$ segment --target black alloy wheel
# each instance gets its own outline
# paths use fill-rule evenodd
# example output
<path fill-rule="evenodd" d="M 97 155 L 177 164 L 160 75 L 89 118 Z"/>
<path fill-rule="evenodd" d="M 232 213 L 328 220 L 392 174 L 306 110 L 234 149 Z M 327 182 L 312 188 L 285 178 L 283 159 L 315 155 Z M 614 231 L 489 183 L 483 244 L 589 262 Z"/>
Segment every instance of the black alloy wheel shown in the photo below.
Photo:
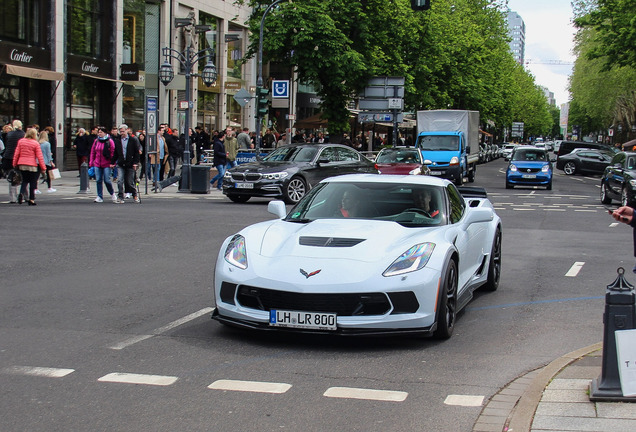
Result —
<path fill-rule="evenodd" d="M 502 235 L 499 226 L 496 231 L 491 250 L 490 261 L 489 259 L 488 277 L 486 282 L 483 286 L 484 291 L 496 291 L 500 281 L 502 261 Z"/>
<path fill-rule="evenodd" d="M 566 175 L 573 175 L 576 173 L 577 169 L 576 165 L 575 163 L 570 161 L 571 162 L 567 162 L 564 166 L 563 169 Z"/>
<path fill-rule="evenodd" d="M 453 332 L 457 315 L 457 293 L 458 277 L 456 261 L 452 260 L 448 263 L 440 296 L 440 302 L 438 310 L 437 323 L 437 328 L 433 336 L 438 339 L 447 339 L 451 337 Z"/>

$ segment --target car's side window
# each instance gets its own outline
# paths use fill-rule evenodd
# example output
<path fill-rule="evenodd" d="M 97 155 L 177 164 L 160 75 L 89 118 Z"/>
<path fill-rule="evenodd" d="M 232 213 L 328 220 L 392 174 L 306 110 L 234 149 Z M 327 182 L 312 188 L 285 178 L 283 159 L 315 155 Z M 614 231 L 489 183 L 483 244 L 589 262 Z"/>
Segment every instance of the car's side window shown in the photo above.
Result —
<path fill-rule="evenodd" d="M 338 148 L 339 158 L 340 161 L 358 161 L 359 159 L 358 155 L 353 149 L 343 148 Z"/>
<path fill-rule="evenodd" d="M 338 156 L 335 148 L 331 147 L 326 147 L 326 149 L 325 147 L 321 153 L 320 158 L 321 159 L 326 159 L 330 161 L 328 162 L 335 162 L 338 160 Z"/>
<path fill-rule="evenodd" d="M 613 158 L 611 162 L 611 165 L 614 165 L 619 164 L 623 165 L 625 161 L 625 154 L 623 153 L 617 153 Z"/>
<path fill-rule="evenodd" d="M 465 209 L 465 203 L 463 198 L 459 192 L 453 184 L 449 184 L 447 187 L 447 191 L 450 203 L 450 213 L 449 218 L 451 223 L 457 223 L 462 217 L 464 213 Z"/>

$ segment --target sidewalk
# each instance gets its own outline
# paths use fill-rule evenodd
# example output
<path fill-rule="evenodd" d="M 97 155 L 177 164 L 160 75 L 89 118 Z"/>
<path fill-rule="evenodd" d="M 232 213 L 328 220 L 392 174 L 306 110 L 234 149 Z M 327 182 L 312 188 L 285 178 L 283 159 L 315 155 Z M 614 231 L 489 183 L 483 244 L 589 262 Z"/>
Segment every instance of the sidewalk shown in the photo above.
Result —
<path fill-rule="evenodd" d="M 614 432 L 636 432 L 636 403 L 604 402 L 590 402 L 589 397 L 589 385 L 592 379 L 599 377 L 602 367 L 602 342 L 594 345 L 575 351 L 555 360 L 543 368 L 531 372 L 515 380 L 496 394 L 486 405 L 474 426 L 473 431 L 486 432 L 533 432 L 556 431 Z"/>

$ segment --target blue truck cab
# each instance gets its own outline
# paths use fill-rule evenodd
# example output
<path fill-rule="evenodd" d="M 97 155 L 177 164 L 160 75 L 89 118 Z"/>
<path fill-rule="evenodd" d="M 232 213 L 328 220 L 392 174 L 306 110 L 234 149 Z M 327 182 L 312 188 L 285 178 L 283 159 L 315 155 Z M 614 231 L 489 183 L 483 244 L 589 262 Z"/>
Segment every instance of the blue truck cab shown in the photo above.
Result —
<path fill-rule="evenodd" d="M 429 166 L 432 175 L 448 179 L 461 186 L 466 178 L 470 182 L 474 182 L 479 155 L 479 115 L 478 111 L 452 110 L 434 110 L 430 111 L 417 111 L 418 132 L 416 146 L 420 150 L 424 159 L 433 162 Z"/>

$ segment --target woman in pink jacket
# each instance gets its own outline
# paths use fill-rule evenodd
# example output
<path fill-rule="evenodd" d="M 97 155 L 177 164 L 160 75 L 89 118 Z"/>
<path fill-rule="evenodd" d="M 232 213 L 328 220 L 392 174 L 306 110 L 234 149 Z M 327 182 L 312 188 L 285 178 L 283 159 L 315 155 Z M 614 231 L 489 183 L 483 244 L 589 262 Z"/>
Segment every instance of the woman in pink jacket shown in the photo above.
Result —
<path fill-rule="evenodd" d="M 95 167 L 95 175 L 97 186 L 97 196 L 94 201 L 99 203 L 103 202 L 103 187 L 102 180 L 105 184 L 108 192 L 114 203 L 117 199 L 117 195 L 115 195 L 111 181 L 111 163 L 115 149 L 114 143 L 105 127 L 99 127 L 97 138 L 92 145 L 89 162 L 89 166 Z"/>
<path fill-rule="evenodd" d="M 25 137 L 19 140 L 13 158 L 13 167 L 21 171 L 22 179 L 21 188 L 18 197 L 18 203 L 21 204 L 26 198 L 26 191 L 27 183 L 29 186 L 29 196 L 28 205 L 36 205 L 35 200 L 35 192 L 40 174 L 40 170 L 46 174 L 46 167 L 44 163 L 44 159 L 39 142 L 37 140 L 37 129 L 31 128 L 26 131 Z"/>

